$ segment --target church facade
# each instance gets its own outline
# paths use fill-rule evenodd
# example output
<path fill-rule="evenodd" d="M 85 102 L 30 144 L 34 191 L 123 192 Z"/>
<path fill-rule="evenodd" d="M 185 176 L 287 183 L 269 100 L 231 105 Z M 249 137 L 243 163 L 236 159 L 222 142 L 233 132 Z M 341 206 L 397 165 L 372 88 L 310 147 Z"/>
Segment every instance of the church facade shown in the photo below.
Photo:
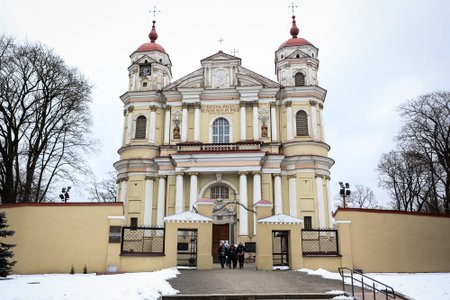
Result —
<path fill-rule="evenodd" d="M 296 218 L 306 228 L 328 228 L 332 223 L 329 186 L 330 169 L 334 162 L 328 155 L 329 147 L 324 138 L 323 114 L 326 92 L 318 83 L 318 50 L 313 44 L 298 36 L 299 30 L 293 15 L 290 33 L 292 37 L 280 45 L 275 52 L 276 82 L 244 67 L 240 58 L 225 53 L 221 51 L 201 60 L 198 69 L 174 81 L 171 72 L 172 64 L 168 53 L 159 43 L 154 20 L 149 40 L 130 55 L 131 63 L 128 69 L 129 90 L 120 97 L 124 105 L 123 134 L 122 145 L 119 150 L 120 160 L 114 164 L 118 174 L 118 200 L 124 203 L 125 223 L 131 226 L 163 228 L 166 218 L 189 212 L 198 212 L 198 203 L 209 202 L 212 206 L 212 229 L 211 249 L 215 249 L 221 239 L 233 243 L 242 242 L 252 244 L 258 234 L 256 208 L 257 203 L 271 206 L 271 215 Z"/>

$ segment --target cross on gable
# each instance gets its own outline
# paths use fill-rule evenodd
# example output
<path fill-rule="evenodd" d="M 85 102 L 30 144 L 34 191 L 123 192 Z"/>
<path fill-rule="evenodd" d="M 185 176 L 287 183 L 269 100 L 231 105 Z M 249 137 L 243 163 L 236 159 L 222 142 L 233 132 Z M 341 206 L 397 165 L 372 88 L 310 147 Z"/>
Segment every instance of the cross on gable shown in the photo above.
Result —
<path fill-rule="evenodd" d="M 233 56 L 237 56 L 236 55 L 239 51 L 235 49 L 234 48 L 231 52 Z"/>
<path fill-rule="evenodd" d="M 218 41 L 220 45 L 219 46 L 219 50 L 222 50 L 222 44 L 224 40 L 222 37 L 221 38 L 220 37 Z"/>

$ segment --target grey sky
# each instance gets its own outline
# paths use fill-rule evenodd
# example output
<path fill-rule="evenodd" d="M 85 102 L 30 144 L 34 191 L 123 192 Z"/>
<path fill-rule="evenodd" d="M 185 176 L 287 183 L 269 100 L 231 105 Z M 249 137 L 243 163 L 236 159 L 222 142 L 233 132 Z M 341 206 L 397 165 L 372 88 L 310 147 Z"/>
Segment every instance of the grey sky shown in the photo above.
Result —
<path fill-rule="evenodd" d="M 330 156 L 337 162 L 332 169 L 332 197 L 338 192 L 338 181 L 367 185 L 373 189 L 379 202 L 386 203 L 387 193 L 377 188 L 377 174 L 375 170 L 381 154 L 394 148 L 393 139 L 399 126 L 396 107 L 407 99 L 438 89 L 448 89 L 450 76 L 450 0 L 420 0 L 304 0 L 296 3 L 297 23 L 301 36 L 319 48 L 319 84 L 328 91 L 324 109 L 326 142 L 331 145 Z M 140 0 L 128 1 L 83 0 L 75 1 L 39 0 L 0 0 L 0 32 L 16 37 L 20 40 L 41 41 L 53 48 L 71 65 L 78 67 L 95 86 L 92 108 L 94 119 L 93 133 L 102 141 L 101 152 L 91 159 L 95 173 L 100 177 L 112 169 L 112 163 L 118 160 L 117 152 L 122 136 L 122 104 L 118 96 L 127 91 L 129 55 L 148 39 L 152 16 L 148 11 L 155 5 L 162 12 L 157 15 L 158 41 L 170 55 L 174 80 L 200 67 L 200 60 L 219 51 L 219 37 L 224 39 L 222 50 L 230 54 L 236 48 L 243 66 L 274 80 L 274 51 L 288 38 L 291 21 L 290 1 L 181 1 L 169 0 L 154 2 Z"/>

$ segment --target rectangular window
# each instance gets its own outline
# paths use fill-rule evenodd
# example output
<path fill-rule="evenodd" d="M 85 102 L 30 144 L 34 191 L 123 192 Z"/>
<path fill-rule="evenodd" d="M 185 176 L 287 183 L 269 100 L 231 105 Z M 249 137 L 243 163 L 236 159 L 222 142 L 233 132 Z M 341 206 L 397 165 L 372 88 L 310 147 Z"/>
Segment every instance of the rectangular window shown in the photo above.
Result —
<path fill-rule="evenodd" d="M 312 217 L 310 216 L 305 216 L 304 219 L 304 229 L 312 229 Z"/>
<path fill-rule="evenodd" d="M 134 217 L 130 218 L 130 227 L 133 228 L 137 228 L 138 224 L 138 219 L 137 217 Z"/>

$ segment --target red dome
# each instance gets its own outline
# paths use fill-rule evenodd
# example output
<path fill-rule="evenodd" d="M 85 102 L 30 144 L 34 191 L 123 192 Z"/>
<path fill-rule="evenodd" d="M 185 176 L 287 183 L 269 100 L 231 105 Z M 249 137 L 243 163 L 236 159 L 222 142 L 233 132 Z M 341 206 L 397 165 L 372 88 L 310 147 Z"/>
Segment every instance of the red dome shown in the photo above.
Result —
<path fill-rule="evenodd" d="M 162 46 L 155 42 L 158 37 L 158 35 L 156 31 L 155 26 L 156 21 L 153 20 L 152 23 L 152 28 L 150 34 L 149 32 L 149 36 L 150 42 L 145 43 L 140 46 L 136 51 L 138 52 L 151 51 L 159 51 L 163 53 L 166 53 L 164 48 Z"/>
<path fill-rule="evenodd" d="M 148 42 L 143 44 L 135 51 L 139 52 L 150 51 L 159 51 L 165 53 L 166 53 L 165 50 L 162 46 L 157 43 L 153 42 Z"/>
<path fill-rule="evenodd" d="M 295 46 L 311 45 L 313 44 L 303 38 L 294 38 L 294 37 L 286 41 L 282 44 L 280 45 L 279 49 L 286 47 Z"/>

